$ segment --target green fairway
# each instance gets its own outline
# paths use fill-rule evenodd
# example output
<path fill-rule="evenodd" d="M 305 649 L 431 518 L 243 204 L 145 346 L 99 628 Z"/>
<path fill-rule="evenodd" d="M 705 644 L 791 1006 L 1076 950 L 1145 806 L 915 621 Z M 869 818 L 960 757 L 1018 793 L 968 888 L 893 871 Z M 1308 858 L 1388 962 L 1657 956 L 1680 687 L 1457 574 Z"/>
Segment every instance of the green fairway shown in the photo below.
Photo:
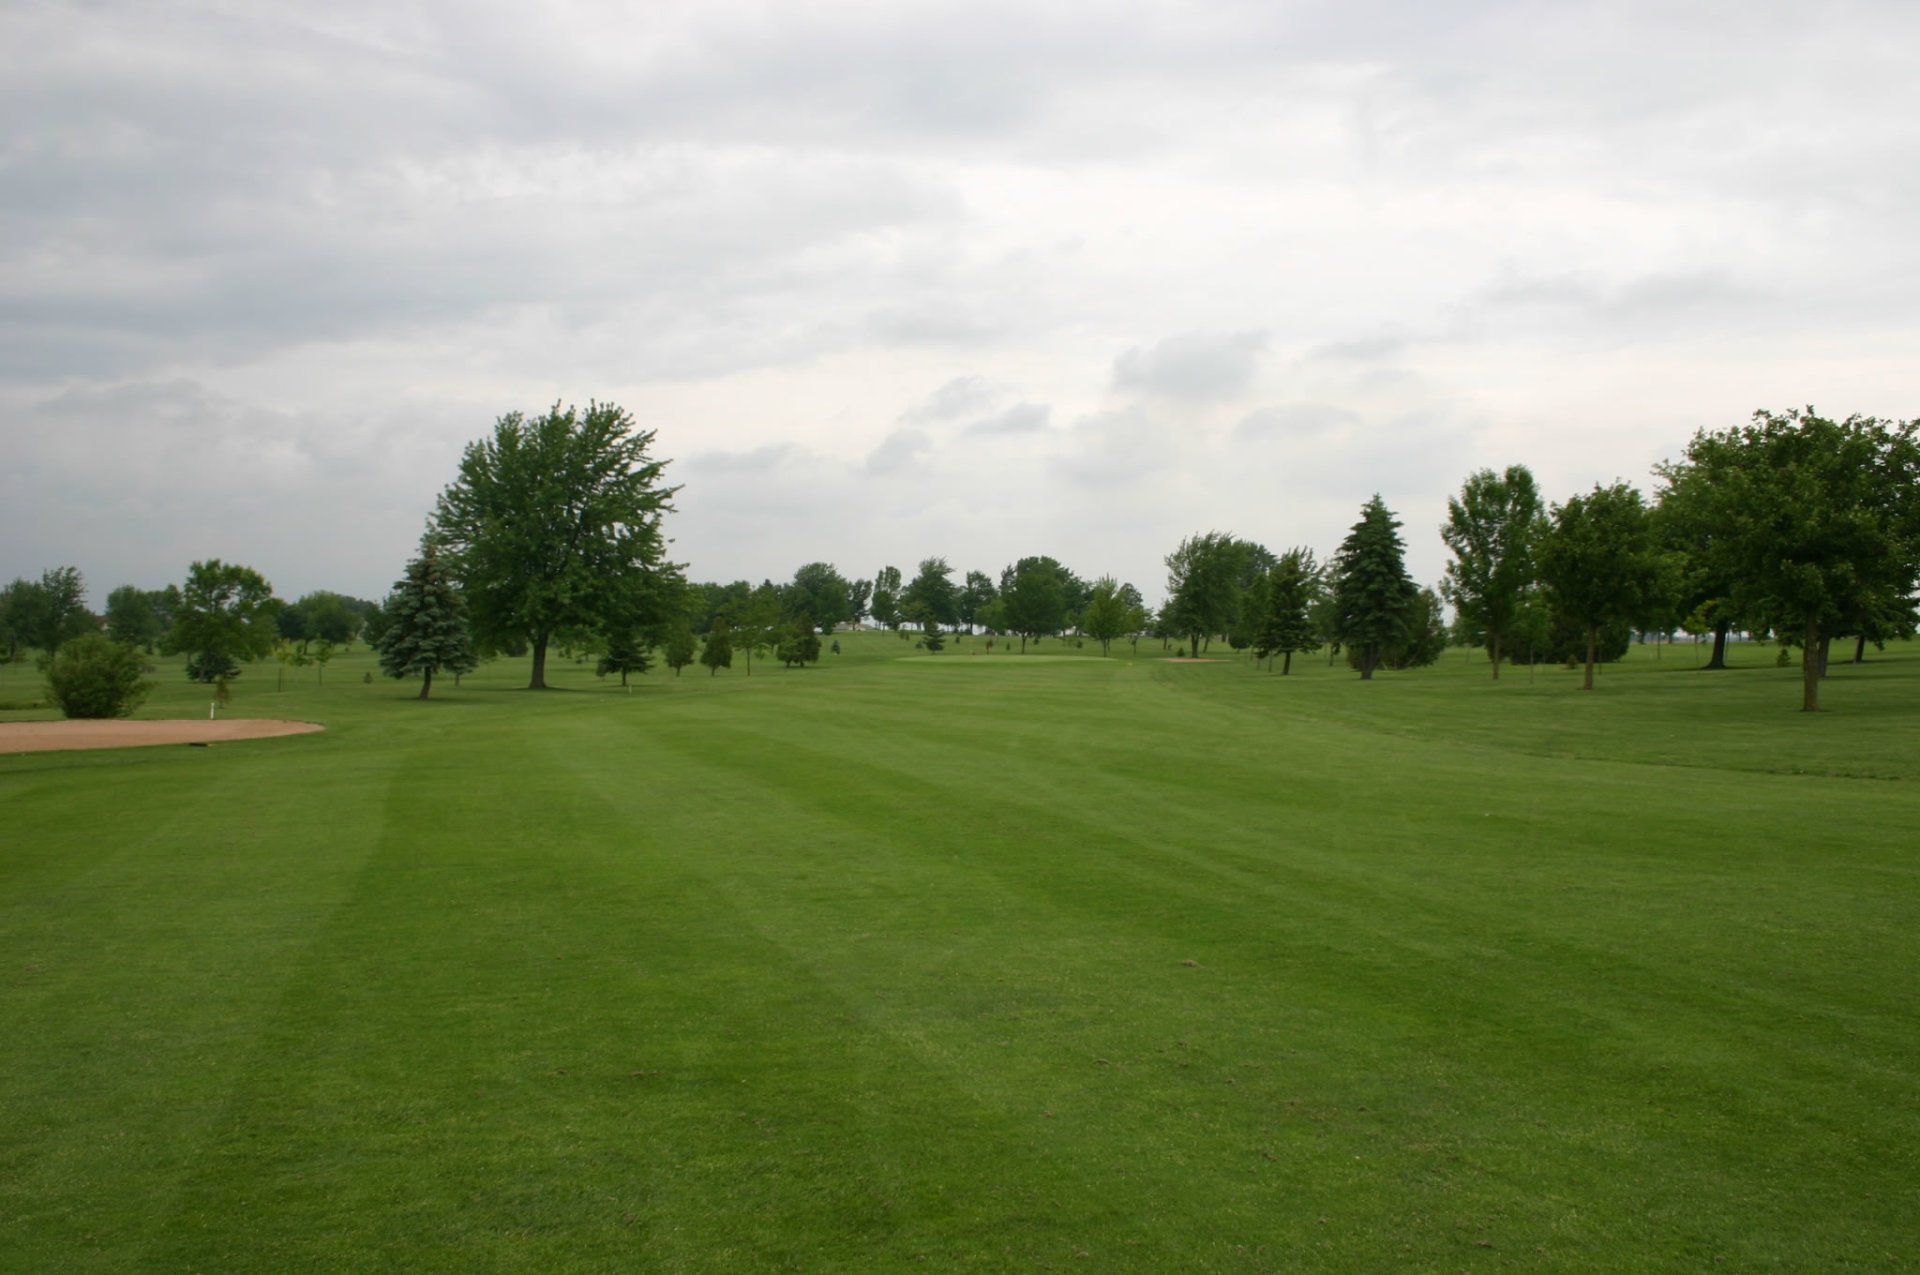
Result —
<path fill-rule="evenodd" d="M 1024 657 L 970 639 L 932 657 L 889 635 L 859 634 L 814 669 L 655 670 L 622 689 L 556 658 L 553 693 L 524 692 L 525 662 L 498 661 L 420 704 L 358 652 L 315 672 L 250 666 L 227 713 L 321 721 L 326 733 L 239 744 L 0 757 L 0 1270 L 1632 1270 L 1874 1270 L 1920 1264 L 1920 660 L 1914 643 L 1834 667 L 1819 716 L 1799 714 L 1799 671 L 1741 645 L 1728 672 L 1696 672 L 1693 648 L 1637 648 L 1588 694 L 1558 665 L 1489 680 L 1484 656 L 1453 650 L 1437 667 L 1364 681 L 1311 655 L 1282 678 L 1234 657 L 1194 665 L 1049 641 Z M 206 716 L 208 696 L 170 661 L 140 717 Z M 1 721 L 46 715 L 30 668 L 0 668 Z"/>

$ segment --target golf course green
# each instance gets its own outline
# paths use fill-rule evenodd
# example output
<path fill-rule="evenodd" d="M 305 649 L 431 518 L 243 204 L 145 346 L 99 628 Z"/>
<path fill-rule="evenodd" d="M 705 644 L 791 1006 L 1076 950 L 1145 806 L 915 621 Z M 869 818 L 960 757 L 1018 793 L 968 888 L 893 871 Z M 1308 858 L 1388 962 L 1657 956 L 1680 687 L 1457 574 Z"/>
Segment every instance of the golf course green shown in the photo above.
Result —
<path fill-rule="evenodd" d="M 1214 663 L 1048 640 L 1023 657 L 971 637 L 932 657 L 890 634 L 852 634 L 815 668 L 654 669 L 626 689 L 556 656 L 547 693 L 525 691 L 526 661 L 498 660 L 420 703 L 358 649 L 325 671 L 249 665 L 223 715 L 310 720 L 325 732 L 249 742 L 0 756 L 0 1271 L 672 1270 L 1517 1271 L 1879 1270 L 1920 1264 L 1920 643 L 1833 665 L 1819 714 L 1799 714 L 1799 669 L 1776 667 L 1773 647 L 1736 645 L 1728 671 L 1700 672 L 1694 647 L 1636 647 L 1583 694 L 1577 670 L 1511 668 L 1495 683 L 1479 652 L 1367 681 L 1309 654 L 1284 678 L 1216 645 Z M 207 716 L 209 695 L 167 658 L 140 718 Z M 50 716 L 31 665 L 0 667 L 0 722 Z"/>

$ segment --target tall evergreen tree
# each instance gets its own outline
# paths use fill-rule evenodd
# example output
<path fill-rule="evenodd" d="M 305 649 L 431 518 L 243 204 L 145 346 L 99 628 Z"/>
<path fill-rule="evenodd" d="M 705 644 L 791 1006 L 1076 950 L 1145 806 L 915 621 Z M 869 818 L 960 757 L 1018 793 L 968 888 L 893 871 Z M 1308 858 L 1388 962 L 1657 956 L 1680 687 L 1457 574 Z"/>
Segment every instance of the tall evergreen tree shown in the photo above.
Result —
<path fill-rule="evenodd" d="M 375 645 L 383 671 L 396 680 L 416 673 L 422 677 L 421 700 L 427 699 L 435 672 L 465 673 L 478 666 L 463 598 L 430 538 L 423 542 L 421 554 L 410 562 L 384 606 L 389 620 Z"/>
<path fill-rule="evenodd" d="M 1333 618 L 1336 639 L 1346 644 L 1363 680 L 1370 680 L 1385 651 L 1404 638 L 1419 593 L 1404 566 L 1404 545 L 1396 530 L 1401 526 L 1377 493 L 1367 502 L 1334 561 Z"/>
<path fill-rule="evenodd" d="M 1499 679 L 1502 657 L 1523 592 L 1534 576 L 1533 549 L 1542 527 L 1543 509 L 1535 478 L 1525 466 L 1514 465 L 1499 474 L 1484 468 L 1467 477 L 1459 496 L 1448 500 L 1448 519 L 1441 529 L 1441 536 L 1455 556 L 1442 581 L 1441 592 L 1456 609 L 1466 627 L 1480 634 L 1490 655 L 1493 679 Z"/>

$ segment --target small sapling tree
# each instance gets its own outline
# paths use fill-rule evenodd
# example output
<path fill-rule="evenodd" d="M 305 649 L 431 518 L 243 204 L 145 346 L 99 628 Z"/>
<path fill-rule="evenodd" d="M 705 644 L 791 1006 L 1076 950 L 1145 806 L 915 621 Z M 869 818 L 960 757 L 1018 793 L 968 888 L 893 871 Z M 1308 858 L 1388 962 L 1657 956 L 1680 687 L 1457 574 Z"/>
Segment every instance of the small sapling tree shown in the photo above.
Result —
<path fill-rule="evenodd" d="M 680 675 L 682 669 L 695 660 L 695 640 L 690 625 L 682 620 L 671 629 L 664 644 L 663 657 L 666 664 L 673 670 L 676 677 Z"/>
<path fill-rule="evenodd" d="M 652 666 L 647 647 L 636 629 L 622 626 L 609 632 L 604 639 L 604 649 L 600 654 L 596 667 L 596 676 L 603 678 L 613 673 L 619 673 L 622 688 L 629 686 L 629 675 L 635 673 L 643 674 Z"/>
<path fill-rule="evenodd" d="M 730 668 L 733 655 L 731 633 L 726 619 L 716 619 L 704 643 L 700 656 L 700 662 L 709 669 L 711 677 L 722 667 Z"/>

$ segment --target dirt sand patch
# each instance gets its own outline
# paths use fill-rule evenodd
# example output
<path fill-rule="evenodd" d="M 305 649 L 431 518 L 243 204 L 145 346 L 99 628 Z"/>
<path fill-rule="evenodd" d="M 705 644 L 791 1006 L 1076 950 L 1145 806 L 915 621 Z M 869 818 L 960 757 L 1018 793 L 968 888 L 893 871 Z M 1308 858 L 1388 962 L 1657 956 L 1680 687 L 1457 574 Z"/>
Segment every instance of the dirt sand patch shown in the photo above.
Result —
<path fill-rule="evenodd" d="M 239 741 L 322 731 L 324 727 L 308 722 L 268 719 L 184 720 L 68 720 L 0 723 L 0 753 L 13 753 Z"/>
<path fill-rule="evenodd" d="M 1180 663 L 1186 664 L 1193 663 L 1212 663 L 1225 662 L 1217 658 L 1207 657 L 1164 657 L 1161 662 Z"/>

